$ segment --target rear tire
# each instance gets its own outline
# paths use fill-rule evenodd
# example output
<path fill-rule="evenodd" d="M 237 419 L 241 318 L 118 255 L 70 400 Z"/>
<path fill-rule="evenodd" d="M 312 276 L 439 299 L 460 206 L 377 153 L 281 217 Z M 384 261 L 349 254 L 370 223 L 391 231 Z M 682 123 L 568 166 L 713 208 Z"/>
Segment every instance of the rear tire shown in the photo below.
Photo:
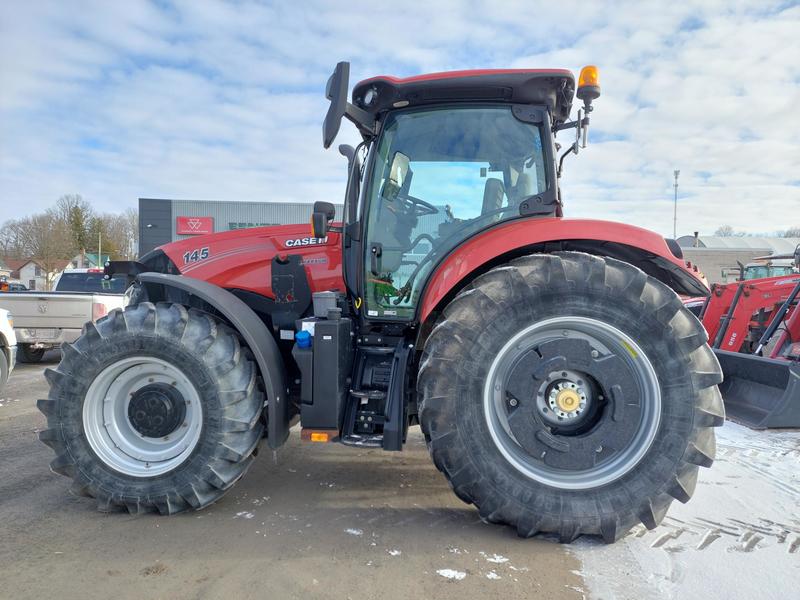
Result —
<path fill-rule="evenodd" d="M 246 472 L 263 435 L 262 410 L 265 398 L 258 388 L 256 367 L 234 331 L 207 313 L 179 305 L 145 303 L 114 311 L 95 324 L 87 323 L 81 337 L 73 344 L 63 344 L 61 364 L 45 372 L 50 385 L 49 398 L 38 402 L 39 409 L 47 416 L 47 428 L 38 437 L 56 452 L 50 469 L 73 479 L 72 492 L 97 499 L 98 511 L 126 509 L 132 514 L 156 510 L 163 514 L 173 514 L 189 508 L 200 509 L 216 501 Z"/>
<path fill-rule="evenodd" d="M 711 466 L 715 452 L 714 428 L 724 423 L 724 409 L 716 385 L 722 380 L 718 362 L 708 346 L 705 330 L 672 290 L 629 264 L 579 253 L 525 256 L 480 276 L 451 302 L 425 344 L 418 380 L 420 420 L 435 465 L 444 473 L 459 499 L 475 504 L 484 520 L 512 525 L 522 537 L 551 532 L 567 543 L 584 534 L 599 535 L 607 542 L 615 541 L 640 522 L 652 530 L 660 523 L 673 499 L 688 502 L 694 490 L 699 466 Z"/>
<path fill-rule="evenodd" d="M 46 350 L 43 348 L 33 349 L 30 344 L 23 344 L 19 346 L 20 356 L 20 361 L 26 363 L 37 363 L 41 362 Z"/>

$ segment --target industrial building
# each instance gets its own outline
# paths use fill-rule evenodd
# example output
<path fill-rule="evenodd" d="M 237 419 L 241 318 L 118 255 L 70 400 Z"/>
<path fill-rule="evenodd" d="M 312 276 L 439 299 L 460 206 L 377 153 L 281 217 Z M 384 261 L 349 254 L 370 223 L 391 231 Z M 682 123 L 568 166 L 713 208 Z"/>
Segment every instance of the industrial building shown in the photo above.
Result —
<path fill-rule="evenodd" d="M 679 237 L 677 241 L 682 249 L 684 258 L 695 265 L 703 272 L 710 283 L 723 283 L 736 280 L 739 275 L 740 264 L 745 265 L 752 262 L 754 258 L 773 254 L 777 255 L 792 253 L 800 242 L 800 238 L 737 236 L 701 236 L 696 234 Z"/>
<path fill-rule="evenodd" d="M 313 203 L 281 202 L 248 202 L 139 198 L 139 252 L 140 256 L 163 244 L 197 235 L 225 231 L 270 225 L 308 223 L 311 215 Z M 341 218 L 342 205 L 337 205 L 337 218 Z"/>

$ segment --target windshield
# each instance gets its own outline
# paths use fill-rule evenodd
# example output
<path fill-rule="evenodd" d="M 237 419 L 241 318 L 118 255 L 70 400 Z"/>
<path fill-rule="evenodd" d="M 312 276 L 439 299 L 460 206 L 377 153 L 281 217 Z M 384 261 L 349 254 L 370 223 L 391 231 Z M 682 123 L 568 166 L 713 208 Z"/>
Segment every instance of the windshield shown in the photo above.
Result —
<path fill-rule="evenodd" d="M 88 292 L 118 294 L 123 294 L 126 289 L 126 278 L 112 278 L 106 281 L 102 272 L 79 272 L 77 273 L 63 273 L 60 278 L 56 287 L 56 291 L 81 292 Z"/>
<path fill-rule="evenodd" d="M 747 280 L 788 275 L 793 274 L 793 268 L 790 266 L 748 266 L 746 269 L 744 279 Z"/>
<path fill-rule="evenodd" d="M 540 126 L 518 120 L 509 105 L 485 107 L 451 107 L 396 113 L 388 118 L 373 158 L 374 164 L 369 185 L 365 280 L 367 314 L 372 317 L 411 318 L 426 275 L 443 254 L 478 231 L 504 220 L 519 217 L 519 205 L 523 200 L 549 189 Z"/>

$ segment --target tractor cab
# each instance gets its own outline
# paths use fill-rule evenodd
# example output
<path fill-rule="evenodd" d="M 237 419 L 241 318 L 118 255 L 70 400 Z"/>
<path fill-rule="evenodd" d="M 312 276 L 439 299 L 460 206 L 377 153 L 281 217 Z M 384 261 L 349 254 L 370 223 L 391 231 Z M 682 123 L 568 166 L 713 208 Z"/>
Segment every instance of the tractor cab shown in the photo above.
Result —
<path fill-rule="evenodd" d="M 364 140 L 358 149 L 339 148 L 350 159 L 351 167 L 346 203 L 345 248 L 351 255 L 345 273 L 352 291 L 364 302 L 366 317 L 372 320 L 413 321 L 427 276 L 442 257 L 481 231 L 516 218 L 561 216 L 555 136 L 560 129 L 575 128 L 577 138 L 569 151 L 576 151 L 589 120 L 580 114 L 577 121 L 566 123 L 572 107 L 575 83 L 569 70 L 489 70 L 440 73 L 402 79 L 384 76 L 364 80 L 354 87 L 351 103 L 346 100 L 348 65 L 341 62 L 329 80 L 327 94 L 332 103 L 324 124 L 324 146 L 331 146 L 343 116 L 355 123 Z M 596 72 L 591 66 L 577 95 L 585 100 L 585 112 L 591 110 L 591 100 L 599 95 Z M 329 207 L 320 207 L 323 214 L 332 214 Z M 325 231 L 315 231 L 315 237 L 324 237 Z"/>

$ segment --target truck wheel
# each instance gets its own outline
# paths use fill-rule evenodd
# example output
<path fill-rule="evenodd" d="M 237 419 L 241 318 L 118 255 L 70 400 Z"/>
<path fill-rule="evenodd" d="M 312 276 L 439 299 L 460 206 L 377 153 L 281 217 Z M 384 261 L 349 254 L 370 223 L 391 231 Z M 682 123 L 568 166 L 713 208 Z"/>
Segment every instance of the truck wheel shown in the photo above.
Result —
<path fill-rule="evenodd" d="M 640 521 L 651 530 L 660 523 L 673 499 L 688 502 L 696 486 L 698 466 L 710 467 L 716 454 L 713 428 L 724 423 L 724 408 L 716 386 L 722 379 L 717 359 L 709 348 L 705 331 L 672 290 L 628 263 L 576 252 L 525 256 L 481 275 L 452 301 L 425 343 L 418 380 L 420 419 L 433 460 L 462 500 L 475 504 L 484 520 L 511 524 L 523 538 L 540 532 L 557 534 L 563 543 L 585 534 L 600 535 L 607 542 L 614 542 Z"/>
<path fill-rule="evenodd" d="M 41 362 L 45 353 L 45 349 L 43 348 L 34 349 L 28 344 L 23 344 L 19 346 L 20 356 L 20 361 L 26 363 L 37 363 Z"/>
<path fill-rule="evenodd" d="M 262 412 L 264 397 L 257 385 L 256 368 L 234 331 L 207 313 L 177 305 L 144 303 L 114 311 L 95 324 L 87 323 L 81 337 L 75 343 L 62 345 L 62 359 L 57 368 L 45 371 L 50 385 L 49 398 L 38 402 L 39 409 L 47 416 L 47 428 L 38 437 L 56 452 L 50 469 L 73 479 L 73 492 L 95 498 L 101 512 L 126 508 L 131 514 L 156 510 L 164 515 L 204 507 L 219 499 L 247 470 L 263 433 Z"/>

